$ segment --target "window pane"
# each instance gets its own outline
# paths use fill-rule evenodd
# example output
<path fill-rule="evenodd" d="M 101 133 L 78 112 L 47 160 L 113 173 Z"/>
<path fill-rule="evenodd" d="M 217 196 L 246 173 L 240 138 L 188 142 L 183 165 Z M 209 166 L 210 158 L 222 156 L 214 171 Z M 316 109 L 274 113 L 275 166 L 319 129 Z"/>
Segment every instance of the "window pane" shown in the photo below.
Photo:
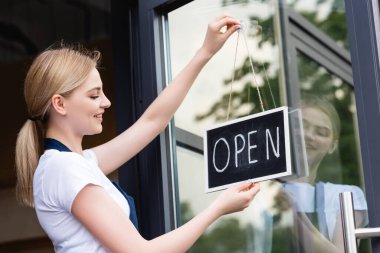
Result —
<path fill-rule="evenodd" d="M 239 34 L 235 33 L 221 50 L 207 65 L 197 79 L 185 101 L 175 115 L 176 126 L 199 135 L 203 135 L 203 129 L 213 123 L 226 121 L 227 116 L 231 119 L 262 111 L 256 86 L 259 87 L 263 105 L 265 110 L 273 108 L 280 105 L 280 95 L 279 84 L 281 80 L 281 52 L 278 42 L 277 8 L 274 1 L 232 1 L 210 0 L 208 1 L 194 1 L 168 14 L 170 48 L 172 76 L 176 76 L 179 72 L 191 58 L 202 43 L 208 22 L 222 13 L 229 13 L 244 22 L 246 28 Z M 252 58 L 254 73 L 253 73 L 248 55 Z M 236 64 L 234 70 L 235 52 L 236 50 Z M 232 85 L 231 103 L 229 101 Z M 228 109 L 229 103 L 231 107 L 229 114 Z"/>
<path fill-rule="evenodd" d="M 235 34 L 205 68 L 197 80 L 184 103 L 175 116 L 175 126 L 201 136 L 205 128 L 220 122 L 251 114 L 262 111 L 260 97 L 265 110 L 284 105 L 285 90 L 301 94 L 300 117 L 299 121 L 303 126 L 301 133 L 305 146 L 305 153 L 296 154 L 297 159 L 303 154 L 311 173 L 306 177 L 284 181 L 267 181 L 261 183 L 261 191 L 251 206 L 243 212 L 224 217 L 209 228 L 205 235 L 196 243 L 190 252 L 270 252 L 274 253 L 307 252 L 334 252 L 337 248 L 342 251 L 342 234 L 340 221 L 339 192 L 352 191 L 354 195 L 355 216 L 359 227 L 367 225 L 367 205 L 365 200 L 355 105 L 352 86 L 315 61 L 300 53 L 292 55 L 295 45 L 290 45 L 297 37 L 288 41 L 289 56 L 297 57 L 298 65 L 288 69 L 297 69 L 298 73 L 288 73 L 300 86 L 300 90 L 294 85 L 284 83 L 282 75 L 284 68 L 282 58 L 281 39 L 278 22 L 278 10 L 275 1 L 195 1 L 168 14 L 170 53 L 170 65 L 173 77 L 182 69 L 201 44 L 206 28 L 206 24 L 212 17 L 225 12 L 230 13 L 249 24 L 249 28 L 239 34 Z M 182 148 L 177 148 L 178 178 L 179 197 L 181 205 L 182 222 L 186 221 L 206 207 L 219 193 L 204 194 L 204 165 L 203 156 Z M 331 15 L 326 17 L 325 24 L 345 26 L 345 20 L 335 20 Z M 319 12 L 319 7 L 333 1 L 317 1 L 316 5 L 309 6 L 314 14 Z M 313 97 L 323 101 L 323 110 L 312 106 Z M 283 8 L 300 8 L 302 1 L 293 1 L 291 6 L 279 6 Z M 360 252 L 368 252 L 368 242 L 361 241 Z M 252 59 L 254 71 L 250 69 L 249 55 Z M 187 22 L 191 17 L 198 17 L 194 22 Z M 234 65 L 235 49 L 237 53 L 235 68 Z M 247 40 L 248 51 L 244 42 L 244 35 Z M 262 27 L 258 34 L 256 24 Z M 256 89 L 256 83 L 259 88 L 260 96 Z M 323 27 L 316 26 L 326 32 Z"/>

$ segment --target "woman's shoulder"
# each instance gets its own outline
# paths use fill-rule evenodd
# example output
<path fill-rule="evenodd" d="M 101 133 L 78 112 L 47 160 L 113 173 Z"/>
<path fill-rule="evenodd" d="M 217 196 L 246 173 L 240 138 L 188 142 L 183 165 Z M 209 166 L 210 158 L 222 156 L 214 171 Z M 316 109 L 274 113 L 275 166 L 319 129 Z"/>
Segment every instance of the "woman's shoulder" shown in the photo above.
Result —
<path fill-rule="evenodd" d="M 325 196 L 328 198 L 334 199 L 336 201 L 335 202 L 339 203 L 339 194 L 343 192 L 351 192 L 353 196 L 353 200 L 355 208 L 355 210 L 366 210 L 367 208 L 366 200 L 364 192 L 361 188 L 355 185 L 336 184 L 330 183 L 326 183 L 324 184 L 325 192 Z"/>
<path fill-rule="evenodd" d="M 38 166 L 34 175 L 33 183 L 35 202 L 45 206 L 47 202 L 50 206 L 63 207 L 70 211 L 72 202 L 77 194 L 85 185 L 90 184 L 101 185 L 104 180 L 100 171 L 88 155 L 90 155 L 87 151 L 82 155 L 72 152 L 63 152 L 56 150 L 47 150 L 41 157 Z"/>
<path fill-rule="evenodd" d="M 340 193 L 341 192 L 349 191 L 354 193 L 352 194 L 363 194 L 363 190 L 359 187 L 355 185 L 341 184 L 336 184 L 328 182 L 323 184 L 325 185 L 325 188 L 329 191 L 336 192 Z"/>
<path fill-rule="evenodd" d="M 83 156 L 77 153 L 71 152 L 63 152 L 56 150 L 50 149 L 52 150 L 46 150 L 40 158 L 35 174 L 35 178 L 42 175 L 56 177 L 64 174 L 68 174 L 77 173 L 79 169 L 79 171 L 93 171 L 93 169 L 97 164 L 93 155 L 89 152 L 85 151 Z"/>
<path fill-rule="evenodd" d="M 78 166 L 84 163 L 83 158 L 82 156 L 76 153 L 72 152 L 62 152 L 57 150 L 51 149 L 50 150 L 46 150 L 44 153 L 40 158 L 38 165 L 38 167 L 42 166 L 47 165 L 50 167 L 52 166 L 55 168 L 59 168 L 66 167 L 72 165 L 78 165 Z"/>
<path fill-rule="evenodd" d="M 80 165 L 81 164 L 86 164 L 86 162 L 91 161 L 97 163 L 97 159 L 95 153 L 91 150 L 84 150 L 82 155 L 74 152 L 70 152 L 60 151 L 53 149 L 49 149 L 51 150 L 46 150 L 42 156 L 40 157 L 39 164 L 42 163 L 42 164 L 46 163 L 53 164 L 60 167 L 67 167 L 67 165 L 74 164 Z"/>

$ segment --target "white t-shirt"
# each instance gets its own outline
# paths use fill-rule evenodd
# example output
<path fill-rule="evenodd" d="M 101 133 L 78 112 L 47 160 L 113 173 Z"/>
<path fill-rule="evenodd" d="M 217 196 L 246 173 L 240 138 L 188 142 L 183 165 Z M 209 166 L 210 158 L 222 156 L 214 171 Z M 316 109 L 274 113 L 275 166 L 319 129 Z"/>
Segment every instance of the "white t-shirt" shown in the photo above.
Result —
<path fill-rule="evenodd" d="M 82 252 L 101 253 L 108 252 L 73 215 L 71 212 L 72 203 L 79 192 L 87 185 L 91 184 L 101 186 L 115 201 L 129 217 L 130 211 L 128 203 L 124 197 L 112 183 L 104 174 L 98 166 L 98 162 L 95 153 L 90 150 L 84 150 L 83 155 L 73 152 L 62 152 L 52 149 L 46 151 L 40 158 L 37 168 L 34 175 L 33 185 L 34 203 L 37 216 L 42 227 L 52 241 L 55 251 L 59 253 L 74 253 Z"/>

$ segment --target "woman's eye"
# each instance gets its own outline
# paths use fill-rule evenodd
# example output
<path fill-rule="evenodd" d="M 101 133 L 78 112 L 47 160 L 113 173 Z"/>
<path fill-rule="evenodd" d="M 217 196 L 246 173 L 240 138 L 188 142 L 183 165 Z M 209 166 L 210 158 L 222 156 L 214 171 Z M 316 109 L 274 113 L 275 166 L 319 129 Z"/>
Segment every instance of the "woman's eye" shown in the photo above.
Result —
<path fill-rule="evenodd" d="M 90 96 L 91 99 L 95 99 L 99 98 L 99 96 Z"/>
<path fill-rule="evenodd" d="M 317 134 L 322 137 L 330 137 L 331 133 L 331 131 L 327 129 L 318 129 Z"/>

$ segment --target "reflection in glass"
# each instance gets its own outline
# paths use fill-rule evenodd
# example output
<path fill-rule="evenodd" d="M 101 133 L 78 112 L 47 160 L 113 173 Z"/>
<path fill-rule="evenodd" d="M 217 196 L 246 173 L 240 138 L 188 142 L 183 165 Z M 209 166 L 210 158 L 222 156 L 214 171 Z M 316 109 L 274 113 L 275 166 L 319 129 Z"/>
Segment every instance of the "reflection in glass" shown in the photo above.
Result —
<path fill-rule="evenodd" d="M 311 23 L 335 41 L 337 45 L 346 49 L 350 48 L 349 47 L 348 42 L 348 29 L 346 21 L 345 5 L 344 0 L 286 0 L 287 5 L 305 18 Z"/>
<path fill-rule="evenodd" d="M 356 125 L 356 109 L 354 98 L 353 88 L 339 78 L 331 74 L 323 67 L 301 53 L 298 53 L 299 78 L 301 89 L 301 98 L 307 99 L 307 94 L 322 98 L 331 105 L 339 116 L 335 116 L 332 120 L 335 125 L 339 125 L 340 132 L 339 133 L 337 146 L 334 152 L 321 161 L 316 180 L 327 181 L 338 183 L 343 183 L 363 187 L 363 179 L 359 149 L 358 135 Z M 327 114 L 328 109 L 324 109 Z"/>
<path fill-rule="evenodd" d="M 353 193 L 356 227 L 363 227 L 368 224 L 367 213 L 367 206 L 362 186 L 360 160 L 358 156 L 358 143 L 356 143 L 355 120 L 355 115 L 351 108 L 355 108 L 352 98 L 353 90 L 346 84 L 310 59 L 299 53 L 299 68 L 301 87 L 301 100 L 302 119 L 309 172 L 309 176 L 285 183 L 276 198 L 278 203 L 293 211 L 294 221 L 293 232 L 297 239 L 296 247 L 299 252 L 344 252 L 340 214 L 339 192 L 349 191 Z M 361 252 L 368 252 L 366 246 L 362 246 Z"/>

